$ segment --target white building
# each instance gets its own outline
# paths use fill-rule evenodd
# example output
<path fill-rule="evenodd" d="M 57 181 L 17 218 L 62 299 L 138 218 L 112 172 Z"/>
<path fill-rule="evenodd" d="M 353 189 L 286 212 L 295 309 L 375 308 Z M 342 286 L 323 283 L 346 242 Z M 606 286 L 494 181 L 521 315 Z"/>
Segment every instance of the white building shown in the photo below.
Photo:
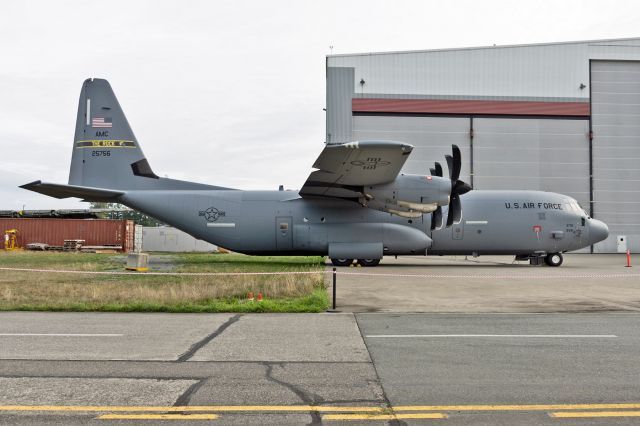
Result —
<path fill-rule="evenodd" d="M 640 38 L 529 45 L 481 47 L 475 48 L 337 55 L 327 56 L 327 143 L 369 139 L 399 140 L 416 146 L 405 167 L 405 172 L 427 174 L 435 161 L 443 161 L 453 142 L 460 147 L 463 155 L 462 179 L 477 189 L 531 189 L 557 192 L 573 196 L 594 217 L 604 221 L 610 227 L 610 238 L 593 247 L 594 252 L 616 252 L 617 236 L 626 236 L 630 249 L 640 252 Z"/>

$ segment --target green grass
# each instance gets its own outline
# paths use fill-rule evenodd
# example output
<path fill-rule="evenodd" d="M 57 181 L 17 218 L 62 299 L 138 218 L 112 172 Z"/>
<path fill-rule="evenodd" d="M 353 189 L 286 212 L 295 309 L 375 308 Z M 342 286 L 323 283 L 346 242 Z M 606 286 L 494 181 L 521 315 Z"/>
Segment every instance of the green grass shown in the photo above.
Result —
<path fill-rule="evenodd" d="M 284 272 L 301 271 L 318 272 L 317 274 L 249 276 L 153 276 L 144 274 L 118 275 L 60 274 L 10 271 L 0 271 L 0 310 L 159 312 L 320 312 L 326 310 L 329 302 L 324 283 L 324 259 L 320 257 L 256 257 L 232 254 L 153 254 L 149 269 L 168 272 Z M 127 257 L 119 255 L 72 253 L 25 252 L 0 252 L 0 266 L 5 267 L 91 271 L 123 271 Z M 265 299 L 261 302 L 247 300 L 248 292 L 263 293 Z"/>

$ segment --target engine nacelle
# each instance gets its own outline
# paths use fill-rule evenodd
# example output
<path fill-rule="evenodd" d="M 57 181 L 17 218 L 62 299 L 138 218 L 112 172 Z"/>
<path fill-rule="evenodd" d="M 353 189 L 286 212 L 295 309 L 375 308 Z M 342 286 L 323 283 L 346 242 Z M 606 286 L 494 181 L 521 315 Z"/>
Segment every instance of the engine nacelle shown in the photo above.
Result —
<path fill-rule="evenodd" d="M 416 218 L 425 213 L 430 213 L 434 211 L 440 206 L 448 205 L 451 191 L 451 179 L 434 176 L 400 174 L 394 181 L 386 184 L 364 187 L 364 198 L 361 202 L 371 208 L 395 214 L 403 217 Z"/>

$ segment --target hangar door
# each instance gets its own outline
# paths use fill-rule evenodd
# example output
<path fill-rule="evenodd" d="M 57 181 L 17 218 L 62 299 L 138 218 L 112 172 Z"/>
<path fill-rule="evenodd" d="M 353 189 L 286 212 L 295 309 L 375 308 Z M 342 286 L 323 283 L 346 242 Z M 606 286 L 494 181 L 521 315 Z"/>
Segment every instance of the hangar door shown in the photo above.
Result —
<path fill-rule="evenodd" d="M 609 226 L 610 234 L 609 238 L 595 246 L 595 252 L 616 252 L 616 236 L 623 235 L 627 237 L 627 247 L 633 251 L 640 251 L 640 61 L 591 61 L 591 98 L 592 106 L 594 217 L 604 221 Z"/>
<path fill-rule="evenodd" d="M 391 140 L 409 143 L 415 147 L 403 169 L 404 173 L 419 174 L 430 174 L 429 169 L 433 167 L 436 160 L 443 166 L 445 177 L 447 174 L 447 167 L 444 155 L 451 154 L 451 144 L 459 145 L 462 157 L 461 179 L 466 182 L 470 182 L 470 118 L 461 117 L 425 117 L 377 116 L 355 115 L 353 119 L 353 129 L 352 140 Z"/>
<path fill-rule="evenodd" d="M 474 189 L 513 189 L 549 191 L 568 195 L 574 198 L 587 210 L 589 206 L 589 120 L 547 119 L 474 118 Z"/>
<path fill-rule="evenodd" d="M 589 189 L 589 120 L 559 119 L 544 119 L 530 118 L 524 119 L 502 118 L 474 118 L 473 124 L 474 130 L 474 189 L 538 190 L 561 193 L 573 197 L 588 211 L 590 198 Z M 580 252 L 589 252 L 591 248 L 585 248 Z"/>

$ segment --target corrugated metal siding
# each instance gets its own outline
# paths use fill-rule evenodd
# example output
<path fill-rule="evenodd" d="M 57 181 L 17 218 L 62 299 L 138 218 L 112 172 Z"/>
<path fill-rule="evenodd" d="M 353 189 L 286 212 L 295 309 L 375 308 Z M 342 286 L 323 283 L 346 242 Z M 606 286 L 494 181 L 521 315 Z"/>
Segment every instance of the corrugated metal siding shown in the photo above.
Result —
<path fill-rule="evenodd" d="M 594 208 L 594 216 L 608 224 L 610 231 L 609 238 L 595 246 L 596 252 L 611 252 L 616 250 L 616 235 L 626 235 L 628 248 L 635 252 L 640 251 L 640 62 L 594 61 L 591 66 L 592 101 Z"/>
<path fill-rule="evenodd" d="M 351 105 L 352 95 L 354 91 L 354 72 L 353 68 L 339 68 L 333 67 L 327 69 L 326 132 L 326 143 L 339 143 L 350 142 L 352 123 L 352 112 Z"/>
<path fill-rule="evenodd" d="M 451 153 L 451 144 L 457 144 L 461 150 L 462 158 L 461 179 L 470 183 L 470 118 L 441 117 L 364 116 L 354 116 L 353 140 L 394 140 L 409 143 L 415 147 L 403 169 L 404 173 L 423 174 L 429 174 L 429 169 L 433 167 L 435 161 L 439 161 L 447 174 L 446 160 L 444 156 Z"/>
<path fill-rule="evenodd" d="M 403 94 L 442 97 L 450 99 L 508 98 L 512 100 L 533 101 L 572 101 L 589 100 L 589 59 L 640 59 L 640 38 L 619 40 L 604 40 L 568 43 L 441 50 L 328 56 L 327 67 L 353 67 L 354 71 L 355 98 L 386 94 L 394 96 Z M 358 85 L 361 79 L 365 79 L 365 85 Z M 585 89 L 580 89 L 580 84 L 586 84 Z"/>
<path fill-rule="evenodd" d="M 362 77 L 366 83 L 355 93 L 374 94 L 415 94 L 470 97 L 487 96 L 506 96 L 520 100 L 534 100 L 538 98 L 563 98 L 567 100 L 588 99 L 588 91 L 579 89 L 579 83 L 588 84 L 588 69 L 584 65 L 588 54 L 587 45 L 553 45 L 513 48 L 500 47 L 479 49 L 440 51 L 337 57 L 329 57 L 329 66 L 355 67 L 355 81 L 359 82 Z"/>
<path fill-rule="evenodd" d="M 479 189 L 537 190 L 560 193 L 573 197 L 587 210 L 589 205 L 589 120 L 528 119 L 474 118 L 474 188 Z M 591 248 L 585 248 L 581 252 L 588 252 Z"/>
<path fill-rule="evenodd" d="M 121 245 L 125 252 L 132 251 L 134 244 L 134 222 L 130 220 L 71 219 L 0 219 L 0 232 L 10 229 L 18 229 L 18 243 L 22 247 L 30 243 L 43 243 L 56 246 L 62 246 L 65 239 L 84 239 L 86 245 Z"/>

